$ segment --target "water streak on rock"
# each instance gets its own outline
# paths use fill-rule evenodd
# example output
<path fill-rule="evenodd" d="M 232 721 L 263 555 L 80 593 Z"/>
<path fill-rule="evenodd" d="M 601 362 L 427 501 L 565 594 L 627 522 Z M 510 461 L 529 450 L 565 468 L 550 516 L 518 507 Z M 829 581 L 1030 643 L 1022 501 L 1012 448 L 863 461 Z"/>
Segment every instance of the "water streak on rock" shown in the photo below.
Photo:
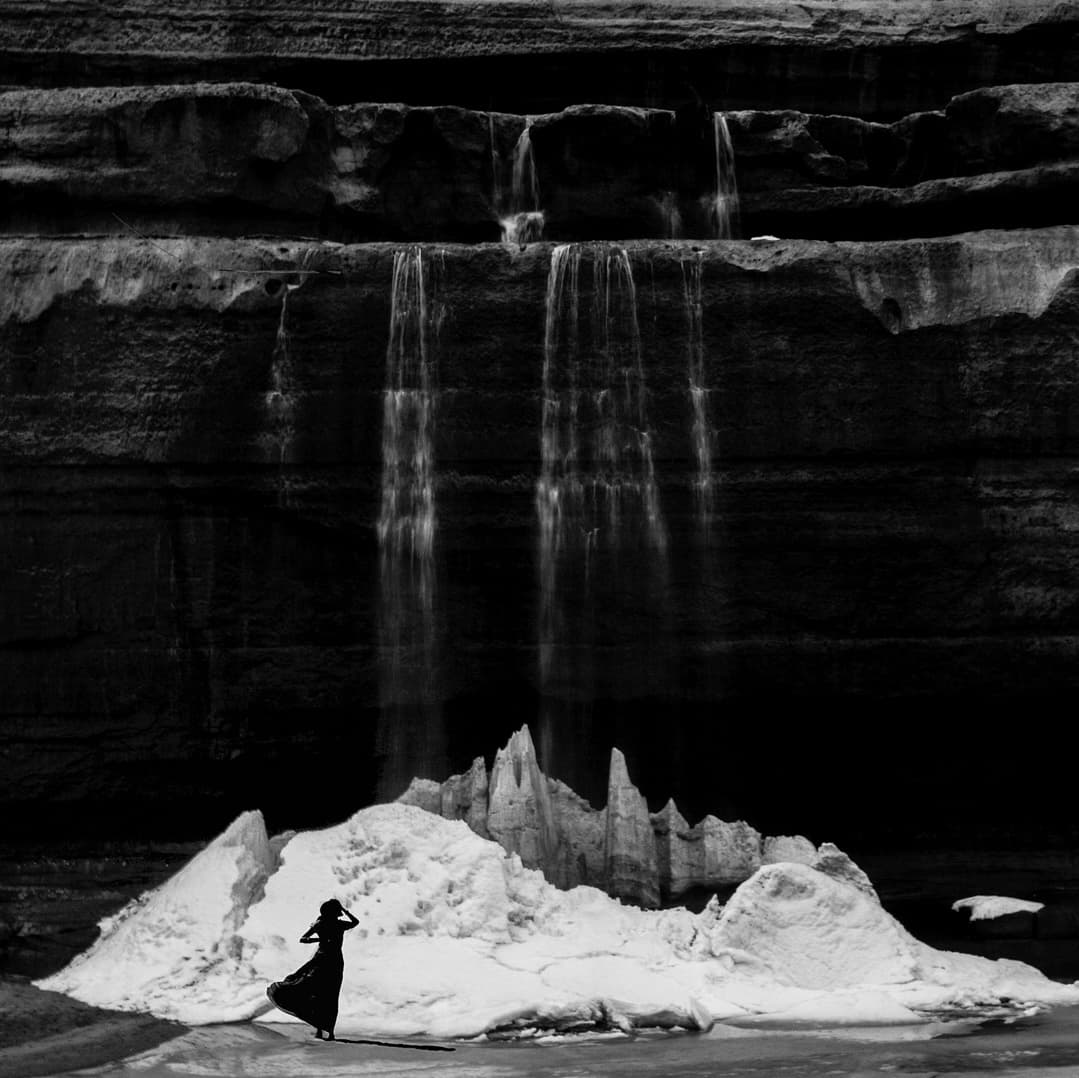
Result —
<path fill-rule="evenodd" d="M 547 285 L 541 421 L 541 471 L 536 490 L 539 536 L 541 681 L 546 681 L 561 632 L 560 589 L 572 586 L 559 578 L 579 568 L 586 601 L 600 551 L 613 551 L 630 539 L 665 558 L 666 531 L 659 501 L 647 415 L 647 400 L 633 271 L 626 249 L 614 246 L 563 245 L 553 249 Z M 592 288 L 587 320 L 583 317 L 582 289 L 588 282 Z M 591 282 L 583 280 L 580 266 L 585 255 L 592 260 Z"/>
<path fill-rule="evenodd" d="M 661 231 L 662 238 L 673 239 L 683 238 L 684 232 L 683 220 L 676 192 L 667 190 L 662 192 L 655 202 L 657 210 L 662 224 Z"/>
<path fill-rule="evenodd" d="M 284 507 L 290 504 L 290 492 L 288 466 L 292 463 L 295 434 L 295 373 L 289 346 L 288 311 L 290 295 L 301 285 L 285 283 L 282 289 L 282 300 L 270 371 L 271 388 L 265 396 L 268 435 L 266 444 L 268 460 L 278 466 L 278 504 Z"/>
<path fill-rule="evenodd" d="M 715 112 L 713 116 L 713 133 L 715 168 L 715 190 L 712 209 L 713 237 L 719 239 L 730 239 L 738 237 L 739 199 L 736 177 L 734 150 L 727 121 L 723 113 Z"/>
<path fill-rule="evenodd" d="M 714 441 L 708 414 L 709 391 L 706 385 L 705 357 L 703 331 L 703 298 L 702 294 L 703 254 L 697 251 L 695 258 L 681 262 L 685 316 L 688 386 L 692 412 L 691 437 L 697 468 L 693 483 L 695 495 L 698 524 L 702 532 L 707 532 L 711 522 L 714 500 L 714 479 L 712 463 Z"/>
<path fill-rule="evenodd" d="M 435 546 L 436 520 L 433 440 L 437 395 L 433 349 L 438 320 L 422 248 L 399 250 L 394 255 L 389 336 L 383 408 L 381 508 L 377 526 L 380 556 L 380 601 L 381 721 L 379 751 L 385 760 L 379 786 L 383 793 L 398 792 L 413 774 L 438 765 L 442 740 L 434 681 L 436 660 L 435 593 Z"/>
<path fill-rule="evenodd" d="M 500 220 L 503 242 L 527 243 L 543 239 L 544 217 L 540 203 L 538 181 L 531 138 L 531 117 L 526 122 L 515 146 L 513 158 L 511 186 L 511 203 L 508 214 Z"/>

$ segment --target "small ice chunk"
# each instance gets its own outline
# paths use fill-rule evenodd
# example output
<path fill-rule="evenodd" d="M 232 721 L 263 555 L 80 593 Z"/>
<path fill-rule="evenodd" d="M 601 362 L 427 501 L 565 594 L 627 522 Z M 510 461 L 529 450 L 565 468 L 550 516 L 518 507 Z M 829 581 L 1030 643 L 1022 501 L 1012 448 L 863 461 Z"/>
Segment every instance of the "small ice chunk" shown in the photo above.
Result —
<path fill-rule="evenodd" d="M 994 919 L 1011 914 L 1024 912 L 1035 913 L 1044 908 L 1043 903 L 1001 896 L 977 895 L 958 900 L 952 904 L 952 911 L 959 912 L 965 909 L 970 911 L 970 921 L 976 921 Z"/>

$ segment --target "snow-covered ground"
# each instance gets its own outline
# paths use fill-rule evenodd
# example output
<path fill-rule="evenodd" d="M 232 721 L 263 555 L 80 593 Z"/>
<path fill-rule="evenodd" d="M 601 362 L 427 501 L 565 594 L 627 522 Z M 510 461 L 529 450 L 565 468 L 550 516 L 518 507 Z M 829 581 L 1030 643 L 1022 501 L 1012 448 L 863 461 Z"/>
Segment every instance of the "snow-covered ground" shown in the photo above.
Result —
<path fill-rule="evenodd" d="M 359 918 L 359 928 L 345 936 L 339 1034 L 467 1037 L 498 1029 L 674 1026 L 705 1030 L 716 1020 L 791 1026 L 919 1023 L 935 1012 L 978 1007 L 1079 1003 L 1079 987 L 1056 984 L 1028 965 L 936 951 L 914 939 L 882 908 L 867 878 L 833 847 L 823 848 L 819 868 L 793 862 L 766 865 L 741 886 L 723 909 L 714 904 L 701 913 L 639 910 L 586 886 L 563 892 L 461 822 L 444 820 L 413 806 L 390 804 L 364 809 L 336 827 L 269 840 L 260 813 L 246 813 L 170 880 L 103 923 L 101 939 L 66 968 L 38 984 L 98 1005 L 151 1013 L 193 1024 L 252 1019 L 287 1021 L 266 1000 L 264 989 L 309 959 L 312 950 L 297 942 L 326 898 L 336 897 Z"/>

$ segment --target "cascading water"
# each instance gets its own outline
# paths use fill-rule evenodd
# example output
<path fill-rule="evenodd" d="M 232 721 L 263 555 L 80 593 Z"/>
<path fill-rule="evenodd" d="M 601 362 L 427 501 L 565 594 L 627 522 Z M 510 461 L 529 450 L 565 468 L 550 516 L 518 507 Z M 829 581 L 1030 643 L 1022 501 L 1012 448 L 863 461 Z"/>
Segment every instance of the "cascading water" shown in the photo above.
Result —
<path fill-rule="evenodd" d="M 713 512 L 714 497 L 713 456 L 713 437 L 709 421 L 708 406 L 709 391 L 706 387 L 705 359 L 703 329 L 703 252 L 697 252 L 694 258 L 681 263 L 686 330 L 688 388 L 692 413 L 691 436 L 697 466 L 694 484 L 697 518 L 700 529 L 705 533 L 709 528 Z"/>
<path fill-rule="evenodd" d="M 290 504 L 290 488 L 287 469 L 292 460 L 295 431 L 295 376 L 289 344 L 288 311 L 290 295 L 301 285 L 285 283 L 282 289 L 282 300 L 270 371 L 271 388 L 265 395 L 264 403 L 267 420 L 266 450 L 268 459 L 278 467 L 278 502 L 282 507 Z"/>
<path fill-rule="evenodd" d="M 433 441 L 437 397 L 434 351 L 441 314 L 433 298 L 431 276 L 422 248 L 398 250 L 394 257 L 383 410 L 381 506 L 377 527 L 380 555 L 380 621 L 381 709 L 379 751 L 385 763 L 379 781 L 379 797 L 392 798 L 401 792 L 411 777 L 443 767 L 441 721 L 436 698 L 435 551 L 436 522 Z"/>
<path fill-rule="evenodd" d="M 715 189 L 711 209 L 711 222 L 714 239 L 735 239 L 738 232 L 739 198 L 736 179 L 734 150 L 726 117 L 717 111 L 713 116 L 713 137 L 715 168 Z"/>
<path fill-rule="evenodd" d="M 514 154 L 512 178 L 512 189 L 515 208 L 533 211 L 539 210 L 539 195 L 534 156 L 531 139 L 531 120 L 528 119 L 518 139 Z"/>
<path fill-rule="evenodd" d="M 661 224 L 662 238 L 673 239 L 683 238 L 683 222 L 676 192 L 672 191 L 665 191 L 655 202 Z"/>
<path fill-rule="evenodd" d="M 500 219 L 503 241 L 522 244 L 543 239 L 544 215 L 540 206 L 538 180 L 531 138 L 531 117 L 526 122 L 514 148 L 511 183 L 511 203 L 508 213 Z"/>
<path fill-rule="evenodd" d="M 637 579 L 665 573 L 667 540 L 654 469 L 634 277 L 628 253 L 620 247 L 573 245 L 557 246 L 552 253 L 547 285 L 541 421 L 541 470 L 536 489 L 540 585 L 539 658 L 541 686 L 553 678 L 555 653 L 561 645 L 586 655 L 591 637 L 589 606 L 604 585 L 624 595 L 626 588 L 614 564 L 620 554 L 641 560 Z M 576 625 L 567 625 L 566 597 L 573 596 Z M 587 317 L 583 317 L 582 290 L 590 284 L 591 296 Z M 587 256 L 592 260 L 591 282 L 582 278 L 582 263 Z"/>

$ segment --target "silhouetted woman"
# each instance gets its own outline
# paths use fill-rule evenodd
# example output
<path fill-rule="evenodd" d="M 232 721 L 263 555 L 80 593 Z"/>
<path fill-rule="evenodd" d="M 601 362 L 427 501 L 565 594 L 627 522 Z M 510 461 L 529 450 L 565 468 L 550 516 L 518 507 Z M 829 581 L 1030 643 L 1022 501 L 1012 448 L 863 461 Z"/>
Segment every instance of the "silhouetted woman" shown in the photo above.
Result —
<path fill-rule="evenodd" d="M 343 977 L 342 941 L 344 933 L 357 925 L 359 921 L 334 898 L 321 904 L 319 917 L 300 939 L 301 943 L 319 943 L 313 958 L 283 980 L 267 987 L 267 996 L 276 1007 L 314 1026 L 315 1036 L 321 1039 L 325 1029 L 328 1040 L 333 1040 L 338 1008 L 338 999 Z"/>

